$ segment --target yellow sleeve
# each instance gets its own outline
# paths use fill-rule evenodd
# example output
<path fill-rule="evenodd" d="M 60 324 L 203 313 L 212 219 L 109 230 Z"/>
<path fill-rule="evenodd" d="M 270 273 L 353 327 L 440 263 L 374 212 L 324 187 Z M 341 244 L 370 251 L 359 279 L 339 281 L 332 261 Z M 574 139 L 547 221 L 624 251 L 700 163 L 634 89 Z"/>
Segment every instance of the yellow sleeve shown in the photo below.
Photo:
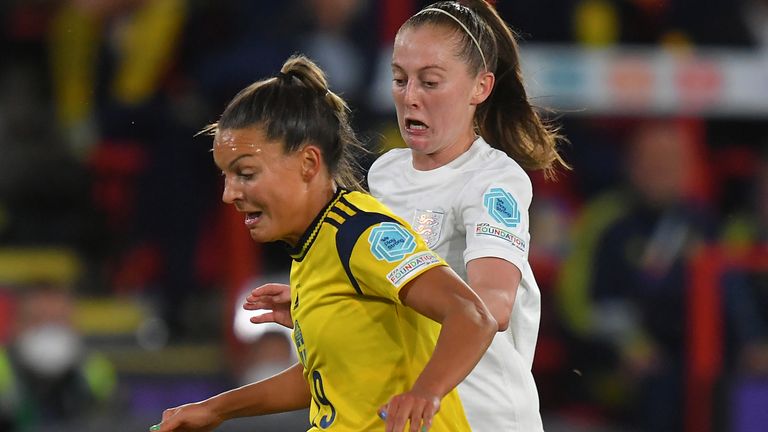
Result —
<path fill-rule="evenodd" d="M 359 283 L 364 294 L 387 298 L 396 302 L 401 303 L 398 294 L 400 289 L 410 281 L 430 268 L 442 265 L 447 265 L 445 261 L 427 247 L 422 238 L 406 226 L 397 222 L 381 222 L 368 228 L 358 239 L 350 260 L 350 265 L 353 274 Z"/>

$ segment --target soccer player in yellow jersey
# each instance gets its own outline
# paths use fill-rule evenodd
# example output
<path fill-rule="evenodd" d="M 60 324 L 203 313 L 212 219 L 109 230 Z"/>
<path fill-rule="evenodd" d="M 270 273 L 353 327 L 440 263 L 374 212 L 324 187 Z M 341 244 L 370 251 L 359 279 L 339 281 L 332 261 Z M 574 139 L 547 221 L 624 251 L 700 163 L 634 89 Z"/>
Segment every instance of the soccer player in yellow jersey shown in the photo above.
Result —
<path fill-rule="evenodd" d="M 244 214 L 244 224 L 256 242 L 282 241 L 289 247 L 294 261 L 291 272 L 291 312 L 299 363 L 270 378 L 222 393 L 203 401 L 165 410 L 160 423 L 149 430 L 170 431 L 208 431 L 231 418 L 310 408 L 309 431 L 470 431 L 456 388 L 485 352 L 498 326 L 483 302 L 423 241 L 409 226 L 368 194 L 361 192 L 350 153 L 358 144 L 348 122 L 346 103 L 328 89 L 323 72 L 307 58 L 299 56 L 287 60 L 278 76 L 257 82 L 235 95 L 218 122 L 204 130 L 214 135 L 213 156 L 225 179 L 223 199 Z M 385 422 L 378 416 L 386 412 Z"/>

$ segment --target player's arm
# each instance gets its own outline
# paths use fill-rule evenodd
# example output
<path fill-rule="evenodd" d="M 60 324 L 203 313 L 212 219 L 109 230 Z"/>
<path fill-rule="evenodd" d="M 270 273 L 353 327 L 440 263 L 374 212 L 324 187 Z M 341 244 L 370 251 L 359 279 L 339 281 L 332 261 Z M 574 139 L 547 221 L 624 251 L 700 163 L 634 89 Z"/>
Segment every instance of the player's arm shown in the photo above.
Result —
<path fill-rule="evenodd" d="M 508 170 L 484 182 L 468 183 L 465 190 L 461 192 L 459 207 L 466 234 L 466 248 L 463 253 L 466 264 L 467 282 L 488 307 L 498 324 L 498 331 L 503 331 L 508 328 L 515 301 L 522 278 L 522 270 L 527 263 L 530 240 L 529 228 L 530 220 L 528 212 L 532 199 L 532 187 L 530 181 L 521 170 Z"/>
<path fill-rule="evenodd" d="M 297 363 L 279 374 L 264 380 L 225 392 L 200 402 L 188 404 L 165 410 L 162 417 L 162 422 L 150 429 L 162 432 L 181 431 L 208 431 L 212 430 L 225 421 L 233 418 L 269 414 L 300 409 L 308 407 L 311 399 L 311 394 L 307 383 L 303 375 L 302 366 Z"/>
<path fill-rule="evenodd" d="M 448 267 L 440 266 L 426 271 L 407 284 L 400 292 L 401 299 L 405 305 L 428 317 L 442 325 L 433 355 L 414 386 L 427 388 L 442 396 L 446 394 L 466 377 L 482 356 L 489 345 L 495 333 L 497 325 L 486 306 L 475 292 Z"/>
<path fill-rule="evenodd" d="M 498 331 L 503 331 L 507 329 L 514 304 L 518 287 L 523 277 L 518 267 L 506 260 L 494 257 L 472 259 L 467 265 L 467 277 L 469 286 L 475 291 L 490 311 L 498 325 Z"/>
<path fill-rule="evenodd" d="M 432 418 L 439 408 L 439 401 L 468 375 L 487 349 L 497 329 L 497 325 L 491 314 L 478 296 L 447 266 L 439 266 L 426 271 L 404 286 L 400 292 L 401 302 L 422 314 L 440 323 L 442 327 L 432 356 L 409 392 L 394 397 L 385 408 L 388 417 L 387 430 L 401 431 L 407 419 L 421 420 L 428 428 Z"/>

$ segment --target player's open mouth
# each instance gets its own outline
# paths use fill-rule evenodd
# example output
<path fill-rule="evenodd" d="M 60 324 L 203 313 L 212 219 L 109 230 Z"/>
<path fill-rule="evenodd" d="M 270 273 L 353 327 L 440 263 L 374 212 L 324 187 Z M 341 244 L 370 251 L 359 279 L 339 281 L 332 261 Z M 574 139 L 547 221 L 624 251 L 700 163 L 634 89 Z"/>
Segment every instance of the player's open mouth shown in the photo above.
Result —
<path fill-rule="evenodd" d="M 412 119 L 406 119 L 405 123 L 407 131 L 412 132 L 417 131 L 421 131 L 425 130 L 429 128 L 426 124 L 418 120 Z"/>
<path fill-rule="evenodd" d="M 246 214 L 245 221 L 245 225 L 249 227 L 253 226 L 253 225 L 257 224 L 261 217 L 262 213 L 263 212 L 250 212 Z"/>

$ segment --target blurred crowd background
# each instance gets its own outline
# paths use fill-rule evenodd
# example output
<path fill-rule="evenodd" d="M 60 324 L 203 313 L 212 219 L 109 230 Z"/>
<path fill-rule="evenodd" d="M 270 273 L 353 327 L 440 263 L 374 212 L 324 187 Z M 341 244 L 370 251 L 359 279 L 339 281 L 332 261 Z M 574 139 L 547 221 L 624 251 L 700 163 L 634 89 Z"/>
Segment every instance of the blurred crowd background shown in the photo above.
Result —
<path fill-rule="evenodd" d="M 290 260 L 277 248 L 252 244 L 239 216 L 220 202 L 221 178 L 210 158 L 210 137 L 195 134 L 219 115 L 230 98 L 250 82 L 275 73 L 290 53 L 305 52 L 328 72 L 331 86 L 351 103 L 356 127 L 374 154 L 401 144 L 390 95 L 389 53 L 398 25 L 427 2 L 402 0 L 4 0 L 0 8 L 0 431 L 136 431 L 158 422 L 163 409 L 267 376 L 294 361 L 293 349 L 282 328 L 250 325 L 240 306 L 245 292 L 264 281 L 286 281 Z M 766 0 L 499 0 L 496 7 L 519 34 L 527 85 L 534 101 L 560 123 L 570 142 L 563 151 L 574 168 L 552 183 L 532 172 L 535 193 L 531 213 L 532 246 L 530 257 L 544 300 L 535 371 L 547 431 L 759 431 L 768 423 L 768 6 Z M 306 412 L 225 423 L 221 430 L 305 431 Z"/>

